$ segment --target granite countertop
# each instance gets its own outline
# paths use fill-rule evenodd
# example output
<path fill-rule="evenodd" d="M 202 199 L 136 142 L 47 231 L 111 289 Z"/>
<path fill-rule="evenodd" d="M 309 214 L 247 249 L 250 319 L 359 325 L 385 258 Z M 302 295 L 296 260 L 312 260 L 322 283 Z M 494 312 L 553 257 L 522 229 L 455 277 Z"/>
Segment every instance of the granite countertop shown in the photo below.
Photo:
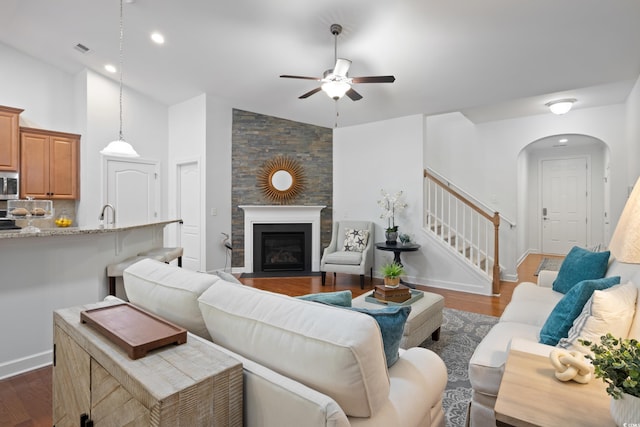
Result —
<path fill-rule="evenodd" d="M 123 231 L 147 227 L 152 226 L 165 225 L 178 222 L 182 223 L 182 219 L 172 219 L 170 220 L 160 220 L 152 222 L 139 224 L 129 224 L 125 225 L 115 224 L 89 226 L 73 227 L 41 228 L 41 231 L 36 233 L 22 233 L 21 230 L 8 230 L 0 231 L 0 239 L 7 239 L 33 237 L 40 237 L 94 234 L 107 233 Z"/>

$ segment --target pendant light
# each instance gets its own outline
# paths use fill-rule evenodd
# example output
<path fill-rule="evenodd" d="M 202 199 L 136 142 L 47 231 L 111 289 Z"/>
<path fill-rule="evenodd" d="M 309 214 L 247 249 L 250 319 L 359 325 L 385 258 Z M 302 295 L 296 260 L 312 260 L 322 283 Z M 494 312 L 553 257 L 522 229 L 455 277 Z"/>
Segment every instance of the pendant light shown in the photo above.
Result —
<path fill-rule="evenodd" d="M 119 87 L 119 138 L 109 143 L 100 153 L 104 155 L 124 157 L 139 157 L 139 155 L 131 145 L 124 140 L 122 128 L 123 128 L 123 48 L 124 36 L 123 13 L 123 0 L 120 0 L 120 34 L 119 57 L 120 76 Z"/>

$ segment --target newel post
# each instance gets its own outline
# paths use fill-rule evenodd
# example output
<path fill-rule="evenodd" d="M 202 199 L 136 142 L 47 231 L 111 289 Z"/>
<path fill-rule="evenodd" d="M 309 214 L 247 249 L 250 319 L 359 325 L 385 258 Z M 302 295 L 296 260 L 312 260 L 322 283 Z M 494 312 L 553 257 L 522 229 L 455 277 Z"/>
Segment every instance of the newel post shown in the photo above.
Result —
<path fill-rule="evenodd" d="M 493 294 L 499 294 L 500 290 L 500 276 L 499 253 L 499 233 L 500 217 L 498 212 L 494 212 L 492 220 L 494 227 L 494 258 L 493 273 L 492 290 Z"/>

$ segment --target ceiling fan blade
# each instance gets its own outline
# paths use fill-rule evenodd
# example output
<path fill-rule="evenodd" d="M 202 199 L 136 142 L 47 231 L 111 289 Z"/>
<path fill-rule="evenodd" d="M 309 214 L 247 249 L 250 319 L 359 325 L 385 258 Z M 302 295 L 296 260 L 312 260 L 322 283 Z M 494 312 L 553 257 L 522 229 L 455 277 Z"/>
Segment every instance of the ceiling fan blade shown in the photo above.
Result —
<path fill-rule="evenodd" d="M 333 70 L 333 74 L 337 76 L 346 77 L 346 76 L 351 64 L 351 61 L 347 59 L 339 58 L 338 58 L 335 65 Z"/>
<path fill-rule="evenodd" d="M 299 95 L 299 99 L 303 99 L 307 98 L 312 95 L 320 91 L 321 89 L 321 87 L 318 87 L 314 89 L 300 96 Z"/>
<path fill-rule="evenodd" d="M 303 79 L 319 81 L 323 79 L 316 77 L 301 76 L 291 75 L 280 75 L 281 78 L 286 78 Z"/>
<path fill-rule="evenodd" d="M 392 75 L 388 75 L 390 76 L 381 76 L 359 77 L 353 77 L 352 79 L 352 83 L 391 83 L 395 81 L 395 77 Z"/>
<path fill-rule="evenodd" d="M 345 93 L 346 97 L 347 95 L 351 100 L 356 101 L 357 101 L 363 98 L 362 95 L 357 92 L 352 88 Z"/>

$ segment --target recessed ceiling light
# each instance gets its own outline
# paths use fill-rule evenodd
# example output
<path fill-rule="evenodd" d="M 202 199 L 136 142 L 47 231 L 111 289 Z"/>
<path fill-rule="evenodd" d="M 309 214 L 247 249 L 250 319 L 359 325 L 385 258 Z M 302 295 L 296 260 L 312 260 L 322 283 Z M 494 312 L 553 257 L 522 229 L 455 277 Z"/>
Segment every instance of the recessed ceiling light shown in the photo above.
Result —
<path fill-rule="evenodd" d="M 104 66 L 105 70 L 111 73 L 115 73 L 117 70 L 117 69 L 114 65 L 110 64 L 108 64 Z"/>
<path fill-rule="evenodd" d="M 155 43 L 160 44 L 164 44 L 165 40 L 163 35 L 157 32 L 155 32 L 151 34 L 151 38 Z"/>
<path fill-rule="evenodd" d="M 558 140 L 558 143 L 561 144 L 565 144 L 569 141 L 568 140 L 567 138 L 562 138 Z"/>

